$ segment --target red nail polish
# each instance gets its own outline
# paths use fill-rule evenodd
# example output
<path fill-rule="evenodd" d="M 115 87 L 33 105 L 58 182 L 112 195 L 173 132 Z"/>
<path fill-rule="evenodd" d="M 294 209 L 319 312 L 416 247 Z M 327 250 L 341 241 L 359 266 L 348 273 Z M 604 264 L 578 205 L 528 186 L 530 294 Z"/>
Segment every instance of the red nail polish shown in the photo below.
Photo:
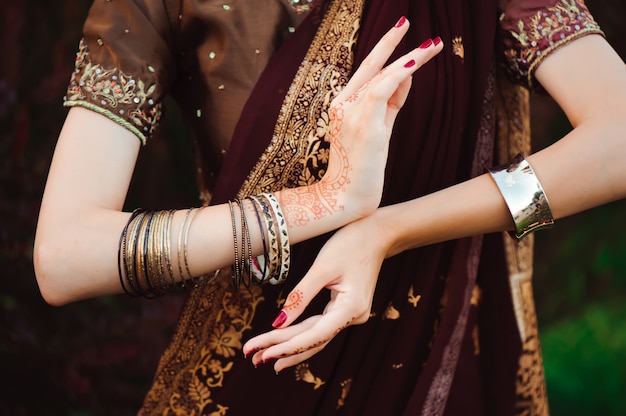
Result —
<path fill-rule="evenodd" d="M 253 355 L 261 349 L 259 348 L 255 348 L 246 353 L 244 351 L 244 358 L 246 358 L 246 359 Z"/>
<path fill-rule="evenodd" d="M 397 22 L 395 25 L 396 28 L 403 26 L 406 21 L 406 17 L 404 16 L 402 16 Z"/>
<path fill-rule="evenodd" d="M 410 68 L 412 67 L 416 64 L 415 60 L 411 60 L 404 64 L 405 69 L 406 68 Z"/>
<path fill-rule="evenodd" d="M 439 44 L 440 42 L 441 44 L 441 39 L 438 35 L 437 37 L 433 39 L 433 43 L 435 46 Z"/>
<path fill-rule="evenodd" d="M 274 328 L 277 328 L 281 326 L 287 319 L 287 315 L 285 311 L 283 310 L 281 310 L 281 311 L 277 316 L 273 322 L 272 325 Z"/>
<path fill-rule="evenodd" d="M 433 40 L 431 39 L 427 39 L 418 47 L 421 49 L 425 49 L 429 47 L 433 44 Z"/>

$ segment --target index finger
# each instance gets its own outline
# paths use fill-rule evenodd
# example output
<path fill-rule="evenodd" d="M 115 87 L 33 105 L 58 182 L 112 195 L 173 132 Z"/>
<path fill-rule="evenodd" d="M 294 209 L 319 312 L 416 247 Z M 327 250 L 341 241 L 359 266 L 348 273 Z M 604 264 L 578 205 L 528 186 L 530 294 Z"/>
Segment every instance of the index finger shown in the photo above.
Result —
<path fill-rule="evenodd" d="M 342 91 L 337 97 L 338 100 L 342 101 L 353 95 L 381 70 L 401 40 L 407 32 L 410 24 L 406 18 L 402 16 L 393 28 L 388 31 L 377 43 L 360 65 Z"/>

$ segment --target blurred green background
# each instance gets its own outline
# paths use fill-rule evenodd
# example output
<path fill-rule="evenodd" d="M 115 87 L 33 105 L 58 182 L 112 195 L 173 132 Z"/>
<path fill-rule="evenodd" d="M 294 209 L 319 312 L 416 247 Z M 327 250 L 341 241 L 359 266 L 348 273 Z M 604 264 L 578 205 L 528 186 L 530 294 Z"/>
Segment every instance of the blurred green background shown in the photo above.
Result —
<path fill-rule="evenodd" d="M 180 294 L 148 302 L 119 296 L 84 301 L 57 309 L 46 305 L 39 295 L 32 268 L 32 243 L 41 196 L 54 145 L 66 113 L 60 101 L 65 91 L 89 1 L 59 1 L 32 0 L 28 2 L 0 2 L 0 38 L 3 49 L 0 61 L 0 377 L 4 380 L 0 392 L 0 415 L 134 415 L 149 385 L 159 357 L 172 332 L 182 303 Z M 553 230 L 537 233 L 535 292 L 552 415 L 626 415 L 626 276 L 625 201 L 620 201 L 558 222 Z M 127 204 L 153 209 L 196 205 L 193 170 L 189 162 L 190 149 L 182 141 L 156 139 L 141 154 Z M 621 0 L 589 0 L 587 4 L 605 31 L 608 38 L 621 56 L 626 58 L 626 3 Z M 568 130 L 568 121 L 548 97 L 533 96 L 533 131 L 536 149 L 545 146 Z M 175 108 L 170 106 L 161 134 L 163 138 L 185 135 Z M 173 166 L 189 166 L 173 175 Z"/>

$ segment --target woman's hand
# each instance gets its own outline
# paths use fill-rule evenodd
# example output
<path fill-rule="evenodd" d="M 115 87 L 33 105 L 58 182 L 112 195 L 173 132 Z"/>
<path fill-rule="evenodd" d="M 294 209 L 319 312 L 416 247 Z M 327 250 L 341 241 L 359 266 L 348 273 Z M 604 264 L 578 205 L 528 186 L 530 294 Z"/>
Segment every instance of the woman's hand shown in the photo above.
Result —
<path fill-rule="evenodd" d="M 387 251 L 383 230 L 377 225 L 375 220 L 370 216 L 347 225 L 335 233 L 323 247 L 310 270 L 289 294 L 283 307 L 273 324 L 276 329 L 251 339 L 243 347 L 244 354 L 248 356 L 254 353 L 252 361 L 255 366 L 276 359 L 274 366 L 276 372 L 297 364 L 309 358 L 325 347 L 330 340 L 347 326 L 365 323 L 369 318 L 372 300 L 380 268 Z M 309 303 L 324 288 L 330 289 L 330 299 L 322 315 L 313 316 L 295 325 L 290 326 L 303 312 Z"/>
<path fill-rule="evenodd" d="M 329 128 L 324 137 L 330 142 L 328 169 L 321 180 L 311 188 L 282 191 L 280 197 L 288 222 L 295 225 L 308 211 L 315 218 L 325 212 L 338 213 L 336 227 L 371 214 L 378 206 L 381 198 L 390 136 L 395 119 L 410 90 L 412 74 L 442 50 L 443 44 L 429 40 L 382 69 L 407 31 L 410 24 L 402 17 L 393 29 L 387 32 L 370 53 L 338 96 L 334 99 L 329 108 L 330 118 Z"/>

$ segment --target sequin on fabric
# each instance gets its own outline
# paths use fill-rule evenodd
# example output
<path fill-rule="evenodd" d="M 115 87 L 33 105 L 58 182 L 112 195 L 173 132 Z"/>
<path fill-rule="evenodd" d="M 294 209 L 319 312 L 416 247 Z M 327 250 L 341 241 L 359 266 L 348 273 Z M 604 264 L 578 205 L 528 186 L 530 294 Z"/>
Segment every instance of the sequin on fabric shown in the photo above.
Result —
<path fill-rule="evenodd" d="M 583 2 L 575 0 L 560 0 L 555 5 L 542 8 L 533 14 L 521 19 L 513 19 L 505 14 L 501 16 L 502 26 L 505 30 L 504 43 L 504 54 L 507 61 L 506 69 L 513 79 L 532 88 L 534 80 L 534 72 L 541 62 L 559 47 L 580 37 L 591 33 L 604 34 Z"/>
<path fill-rule="evenodd" d="M 155 83 L 150 85 L 144 81 L 125 74 L 117 68 L 105 68 L 90 61 L 88 48 L 83 38 L 80 43 L 75 63 L 75 70 L 72 74 L 64 104 L 65 107 L 81 106 L 97 112 L 116 122 L 132 132 L 145 144 L 148 137 L 152 135 L 160 119 L 162 111 L 160 103 L 156 103 L 152 97 L 156 87 Z M 148 65 L 148 71 L 153 73 L 154 69 Z"/>

